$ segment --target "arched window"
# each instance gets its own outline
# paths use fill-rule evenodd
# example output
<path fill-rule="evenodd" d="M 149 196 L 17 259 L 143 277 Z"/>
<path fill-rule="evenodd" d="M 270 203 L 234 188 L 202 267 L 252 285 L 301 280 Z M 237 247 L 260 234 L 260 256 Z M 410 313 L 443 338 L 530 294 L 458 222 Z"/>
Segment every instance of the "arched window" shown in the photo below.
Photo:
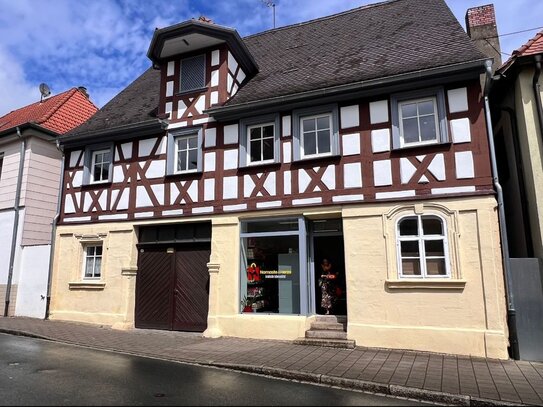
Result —
<path fill-rule="evenodd" d="M 399 276 L 406 278 L 429 278 L 450 277 L 447 236 L 445 223 L 442 218 L 434 215 L 410 215 L 399 220 L 397 226 L 397 237 Z"/>

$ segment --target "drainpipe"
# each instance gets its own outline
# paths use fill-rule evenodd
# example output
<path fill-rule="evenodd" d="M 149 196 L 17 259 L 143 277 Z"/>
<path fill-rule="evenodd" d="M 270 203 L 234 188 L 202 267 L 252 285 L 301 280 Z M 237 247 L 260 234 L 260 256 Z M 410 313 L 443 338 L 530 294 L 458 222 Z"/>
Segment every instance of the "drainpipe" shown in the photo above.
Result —
<path fill-rule="evenodd" d="M 509 253 L 507 233 L 504 208 L 503 191 L 499 182 L 496 159 L 493 130 L 488 96 L 492 77 L 492 61 L 488 59 L 485 63 L 486 67 L 486 77 L 484 89 L 484 102 L 487 125 L 487 134 L 488 138 L 492 171 L 494 186 L 497 192 L 498 212 L 502 253 L 502 257 L 504 268 L 507 305 L 507 320 L 509 331 L 509 338 L 512 356 L 516 360 L 520 359 L 516 323 L 516 314 L 512 284 L 511 266 Z"/>
<path fill-rule="evenodd" d="M 60 175 L 57 205 L 56 213 L 52 221 L 51 240 L 48 274 L 47 290 L 46 299 L 46 307 L 44 319 L 48 319 L 49 317 L 51 294 L 52 275 L 53 267 L 54 254 L 56 239 L 56 235 L 57 223 L 60 216 L 61 201 L 62 197 L 63 189 L 64 172 L 65 160 L 65 155 L 63 149 L 61 148 L 59 140 L 57 138 L 56 145 L 57 149 L 61 152 L 61 162 Z"/>
<path fill-rule="evenodd" d="M 19 127 L 16 127 L 17 135 L 21 141 L 20 158 L 14 206 L 14 221 L 12 235 L 11 250 L 10 254 L 8 278 L 7 282 L 5 302 L 4 317 L 8 317 L 8 311 L 10 303 L 11 290 L 15 257 L 17 242 L 18 228 L 20 205 L 20 199 L 25 158 L 26 142 L 22 135 Z"/>
<path fill-rule="evenodd" d="M 533 87 L 534 95 L 536 103 L 540 133 L 541 138 L 543 141 L 543 110 L 540 90 L 539 79 L 541 73 L 542 67 L 541 61 L 543 57 L 539 54 L 534 56 L 535 62 L 535 71 L 533 79 Z"/>

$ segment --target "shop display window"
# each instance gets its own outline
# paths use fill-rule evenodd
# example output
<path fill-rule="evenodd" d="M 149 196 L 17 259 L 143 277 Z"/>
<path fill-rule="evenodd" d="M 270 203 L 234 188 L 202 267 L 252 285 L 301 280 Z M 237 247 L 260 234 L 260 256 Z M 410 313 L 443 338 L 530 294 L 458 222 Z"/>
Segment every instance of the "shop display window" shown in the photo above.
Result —
<path fill-rule="evenodd" d="M 293 221 L 277 222 L 261 222 L 257 224 L 248 223 L 244 225 L 241 241 L 242 247 L 241 296 L 241 312 L 279 313 L 284 314 L 300 314 L 300 260 L 299 235 L 297 229 L 297 218 Z M 270 226 L 269 236 L 261 236 L 266 234 L 266 226 Z M 285 232 L 280 231 L 282 225 Z"/>

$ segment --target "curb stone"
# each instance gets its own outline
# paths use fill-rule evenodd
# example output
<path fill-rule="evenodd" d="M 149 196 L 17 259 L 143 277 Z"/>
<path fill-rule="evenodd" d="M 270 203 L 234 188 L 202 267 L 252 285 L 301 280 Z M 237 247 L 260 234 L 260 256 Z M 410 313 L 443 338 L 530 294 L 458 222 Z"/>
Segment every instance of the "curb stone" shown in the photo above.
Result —
<path fill-rule="evenodd" d="M 440 392 L 397 385 L 380 383 L 307 372 L 297 371 L 280 368 L 267 367 L 262 365 L 241 364 L 216 362 L 212 360 L 193 361 L 167 358 L 159 355 L 148 354 L 144 352 L 132 352 L 112 347 L 104 348 L 82 345 L 75 342 L 19 330 L 0 328 L 0 333 L 33 338 L 72 345 L 83 346 L 91 349 L 121 353 L 173 362 L 228 369 L 242 372 L 253 373 L 303 382 L 334 386 L 348 390 L 357 390 L 382 395 L 388 395 L 437 403 L 467 406 L 487 407 L 501 406 L 505 407 L 520 406 L 526 406 L 527 404 L 488 399 L 477 397 Z"/>

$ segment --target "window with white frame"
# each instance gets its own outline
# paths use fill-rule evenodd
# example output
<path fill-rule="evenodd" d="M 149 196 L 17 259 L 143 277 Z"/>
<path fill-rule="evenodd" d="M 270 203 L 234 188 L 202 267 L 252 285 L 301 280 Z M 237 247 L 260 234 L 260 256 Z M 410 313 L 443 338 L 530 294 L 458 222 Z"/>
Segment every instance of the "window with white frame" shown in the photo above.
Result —
<path fill-rule="evenodd" d="M 196 172 L 198 168 L 198 134 L 190 134 L 192 135 L 175 136 L 175 153 L 176 161 L 175 172 L 177 173 Z"/>
<path fill-rule="evenodd" d="M 436 97 L 429 97 L 420 99 L 404 101 L 399 103 L 399 110 L 400 138 L 402 146 L 413 145 L 428 144 L 437 143 L 439 133 Z"/>
<path fill-rule="evenodd" d="M 84 279 L 98 279 L 101 277 L 102 255 L 103 245 L 88 245 L 85 247 L 84 272 Z"/>
<path fill-rule="evenodd" d="M 108 182 L 110 177 L 111 155 L 111 149 L 103 149 L 99 150 L 92 151 L 91 156 L 90 183 L 99 183 Z"/>
<path fill-rule="evenodd" d="M 397 239 L 399 274 L 399 278 L 429 278 L 450 277 L 448 247 L 446 229 L 446 225 L 443 219 L 435 215 L 410 215 L 400 219 L 397 224 Z"/>
<path fill-rule="evenodd" d="M 244 167 L 271 164 L 280 162 L 280 115 L 277 113 L 250 117 L 241 119 L 239 123 L 239 139 L 240 143 L 239 154 L 239 166 Z"/>
<path fill-rule="evenodd" d="M 247 146 L 248 160 L 247 164 L 267 163 L 275 161 L 275 136 L 274 123 L 267 123 L 265 124 L 260 124 L 249 126 L 247 128 L 247 133 L 248 141 Z"/>
<path fill-rule="evenodd" d="M 339 155 L 339 128 L 338 109 L 337 105 L 326 105 L 314 107 L 294 110 L 292 115 L 293 119 L 293 154 L 294 160 L 300 160 L 327 156 Z"/>
<path fill-rule="evenodd" d="M 203 131 L 201 126 L 176 129 L 168 132 L 167 141 L 167 175 L 184 174 L 188 174 L 202 171 L 203 164 L 202 153 Z"/>
<path fill-rule="evenodd" d="M 393 140 L 394 149 L 423 146 L 428 145 L 448 142 L 448 130 L 445 105 L 444 92 L 442 88 L 433 88 L 391 95 L 391 113 Z"/>
<path fill-rule="evenodd" d="M 205 87 L 205 55 L 200 55 L 192 57 L 181 59 L 180 92 L 186 92 L 201 89 Z"/>
<path fill-rule="evenodd" d="M 302 117 L 300 120 L 301 142 L 301 148 L 302 158 L 307 157 L 325 155 L 330 155 L 332 151 L 331 149 L 332 143 L 332 135 L 331 114 L 320 115 L 307 117 Z"/>

